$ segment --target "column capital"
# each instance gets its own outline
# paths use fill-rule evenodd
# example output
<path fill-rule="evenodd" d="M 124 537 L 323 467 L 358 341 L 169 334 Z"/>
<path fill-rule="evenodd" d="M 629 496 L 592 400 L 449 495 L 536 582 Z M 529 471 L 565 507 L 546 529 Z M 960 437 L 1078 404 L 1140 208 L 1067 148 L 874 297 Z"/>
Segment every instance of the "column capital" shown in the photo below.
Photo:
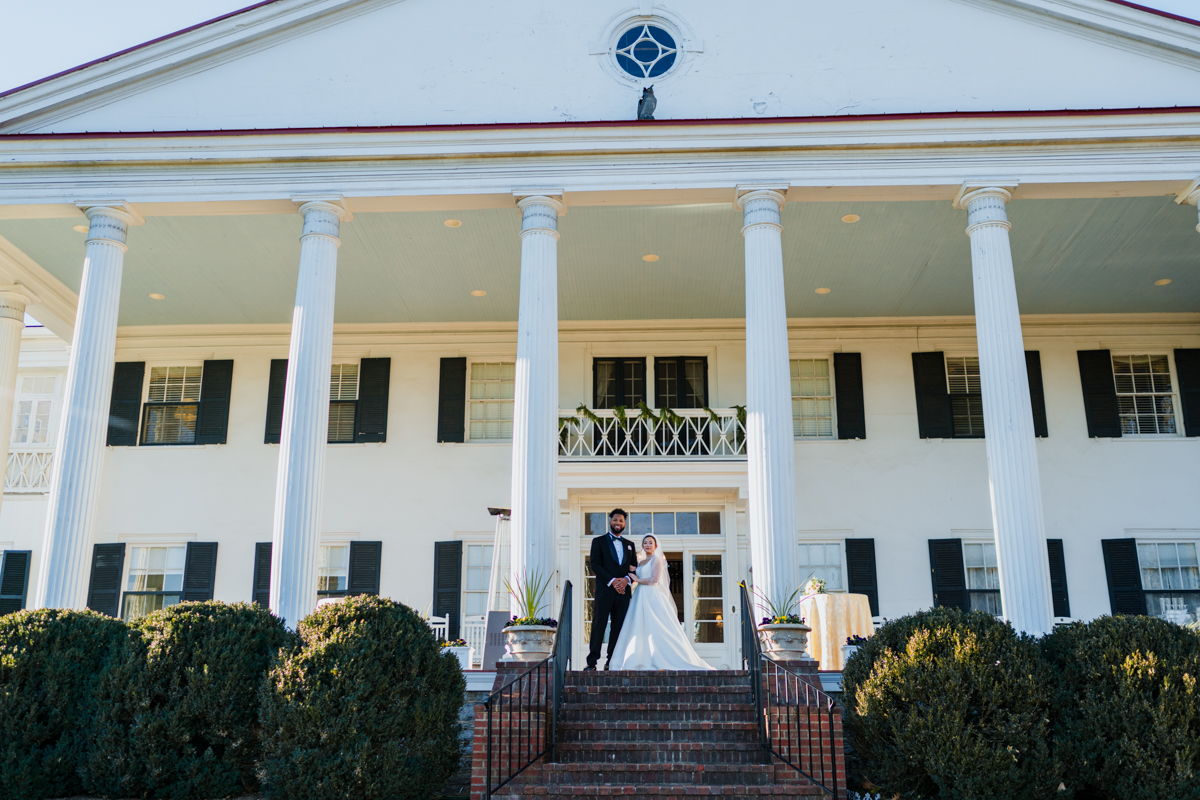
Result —
<path fill-rule="evenodd" d="M 1012 198 L 1012 194 L 1020 183 L 1015 180 L 995 180 L 993 181 L 967 181 L 961 185 L 953 201 L 953 208 L 961 210 L 968 210 L 969 203 L 979 198 L 988 197 L 998 198 L 1005 204 Z"/>
<path fill-rule="evenodd" d="M 775 200 L 781 209 L 786 204 L 786 195 L 790 187 L 785 182 L 777 184 L 740 184 L 735 187 L 735 197 L 734 204 L 737 209 L 744 210 L 745 203 L 754 199 L 767 198 Z"/>
<path fill-rule="evenodd" d="M 297 204 L 299 213 L 303 216 L 313 210 L 322 209 L 336 214 L 340 222 L 346 222 L 353 219 L 353 214 L 349 208 L 343 196 L 339 194 L 314 194 L 312 195 L 295 195 L 290 198 L 293 203 Z"/>
<path fill-rule="evenodd" d="M 75 203 L 83 212 L 90 221 L 96 216 L 105 216 L 119 220 L 127 226 L 137 226 L 145 223 L 145 218 L 132 207 L 128 202 L 120 200 L 82 200 Z"/>
<path fill-rule="evenodd" d="M 518 209 L 522 211 L 529 205 L 545 205 L 555 209 L 557 216 L 566 216 L 567 208 L 564 191 L 560 189 L 546 189 L 542 190 L 530 189 L 524 190 L 513 190 L 513 195 Z"/>
<path fill-rule="evenodd" d="M 19 283 L 9 285 L 0 285 L 0 319 L 11 319 L 19 321 L 24 327 L 24 316 L 26 308 L 34 299 L 32 293 Z"/>
<path fill-rule="evenodd" d="M 1182 205 L 1200 205 L 1200 176 L 1190 182 L 1187 186 L 1178 192 L 1175 197 L 1175 203 Z"/>

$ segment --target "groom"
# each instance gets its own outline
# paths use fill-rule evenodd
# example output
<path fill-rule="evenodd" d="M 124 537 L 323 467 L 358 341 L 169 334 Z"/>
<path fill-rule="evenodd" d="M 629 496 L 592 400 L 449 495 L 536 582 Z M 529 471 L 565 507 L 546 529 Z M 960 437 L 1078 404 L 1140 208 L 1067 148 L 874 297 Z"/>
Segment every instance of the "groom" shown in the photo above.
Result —
<path fill-rule="evenodd" d="M 627 516 L 623 509 L 618 508 L 609 513 L 609 532 L 592 540 L 589 562 L 596 577 L 596 587 L 590 641 L 590 649 L 585 670 L 595 671 L 600 654 L 606 625 L 611 621 L 605 670 L 609 668 L 632 595 L 629 576 L 631 569 L 637 567 L 636 554 L 633 544 L 620 536 L 626 526 Z"/>

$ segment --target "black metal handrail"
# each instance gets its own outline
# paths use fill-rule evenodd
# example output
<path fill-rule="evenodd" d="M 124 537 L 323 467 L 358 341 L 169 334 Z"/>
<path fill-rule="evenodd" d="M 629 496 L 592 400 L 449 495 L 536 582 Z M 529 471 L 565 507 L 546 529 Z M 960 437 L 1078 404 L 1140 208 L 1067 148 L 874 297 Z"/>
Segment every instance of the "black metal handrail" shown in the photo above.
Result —
<path fill-rule="evenodd" d="M 486 708 L 486 752 L 484 797 L 489 800 L 494 792 L 508 783 L 543 756 L 553 760 L 557 738 L 557 720 L 561 709 L 566 673 L 572 645 L 572 583 L 565 583 L 557 628 L 551 655 L 491 693 L 484 704 Z"/>
<path fill-rule="evenodd" d="M 836 800 L 838 796 L 835 718 L 835 700 L 800 676 L 765 656 L 762 652 L 754 619 L 754 610 L 746 584 L 740 583 L 742 648 L 743 661 L 750 676 L 752 696 L 759 725 L 760 742 L 767 755 L 768 764 L 772 755 L 827 792 Z"/>

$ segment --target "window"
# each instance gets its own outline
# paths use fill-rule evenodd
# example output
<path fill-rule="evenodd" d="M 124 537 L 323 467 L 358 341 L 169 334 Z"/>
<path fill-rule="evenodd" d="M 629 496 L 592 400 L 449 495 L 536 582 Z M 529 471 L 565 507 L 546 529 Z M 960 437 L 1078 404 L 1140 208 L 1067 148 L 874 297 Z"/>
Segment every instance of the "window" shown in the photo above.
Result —
<path fill-rule="evenodd" d="M 791 359 L 791 383 L 794 436 L 798 438 L 829 437 L 833 436 L 833 396 L 830 359 L 825 358 Z"/>
<path fill-rule="evenodd" d="M 721 513 L 716 511 L 657 511 L 655 512 L 631 512 L 626 529 L 622 535 L 640 545 L 641 538 L 650 533 L 658 537 L 681 535 L 721 535 Z M 585 531 L 586 536 L 604 535 L 607 531 L 607 514 L 603 512 L 591 512 L 586 514 Z"/>
<path fill-rule="evenodd" d="M 969 610 L 980 610 L 998 617 L 1002 614 L 1002 608 L 995 545 L 991 542 L 970 543 L 965 541 L 962 545 L 965 565 Z"/>
<path fill-rule="evenodd" d="M 678 56 L 678 48 L 674 37 L 660 26 L 651 24 L 637 24 L 624 32 L 618 40 L 616 48 L 616 60 L 621 69 L 630 75 L 638 79 L 659 77 L 667 73 L 674 65 Z"/>
<path fill-rule="evenodd" d="M 463 585 L 463 594 L 462 615 L 467 616 L 485 615 L 487 611 L 487 600 L 490 582 L 493 544 L 467 544 L 466 549 L 465 579 Z"/>
<path fill-rule="evenodd" d="M 318 597 L 337 597 L 344 596 L 347 589 L 349 566 L 349 545 L 322 545 L 319 552 L 318 563 Z"/>
<path fill-rule="evenodd" d="M 827 591 L 843 591 L 842 554 L 842 543 L 805 543 L 799 545 L 799 560 L 802 588 L 811 579 L 825 580 Z"/>
<path fill-rule="evenodd" d="M 1138 542 L 1137 547 L 1142 585 L 1146 600 L 1146 607 L 1149 614 L 1181 624 L 1200 620 L 1200 565 L 1197 560 L 1197 544 L 1192 542 L 1168 542 L 1150 543 Z"/>
<path fill-rule="evenodd" d="M 332 443 L 351 443 L 355 442 L 357 404 L 359 385 L 359 364 L 355 363 L 332 364 L 331 371 L 330 400 L 327 442 Z"/>
<path fill-rule="evenodd" d="M 144 410 L 141 444 L 149 445 L 190 444 L 195 443 L 203 367 L 196 366 L 164 366 L 151 368 L 147 400 Z"/>
<path fill-rule="evenodd" d="M 692 555 L 692 585 L 694 634 L 693 641 L 698 644 L 723 642 L 723 600 L 722 555 Z"/>
<path fill-rule="evenodd" d="M 28 376 L 21 379 L 15 403 L 11 443 L 29 445 L 48 444 L 50 423 L 56 395 L 57 376 Z"/>
<path fill-rule="evenodd" d="M 469 439 L 474 440 L 511 440 L 513 428 L 513 400 L 515 389 L 515 362 L 475 362 L 471 364 L 469 414 L 470 420 Z"/>
<path fill-rule="evenodd" d="M 644 358 L 619 359 L 615 358 L 596 358 L 593 362 L 593 395 L 594 407 L 598 409 L 610 409 L 620 406 L 633 408 L 646 399 L 646 374 Z"/>
<path fill-rule="evenodd" d="M 707 388 L 707 359 L 703 357 L 676 357 L 664 358 L 656 357 L 654 361 L 655 381 L 655 403 L 658 408 L 692 409 L 706 407 L 708 403 Z"/>
<path fill-rule="evenodd" d="M 134 546 L 131 551 L 125 592 L 123 602 L 122 619 L 129 621 L 180 602 L 182 589 L 186 546 Z"/>
<path fill-rule="evenodd" d="M 1167 355 L 1112 355 L 1115 385 L 1122 435 L 1177 434 L 1169 359 Z"/>
<path fill-rule="evenodd" d="M 954 437 L 959 438 L 984 438 L 984 424 L 980 374 L 978 357 L 956 357 L 948 356 L 945 358 L 948 389 L 951 407 Z"/>

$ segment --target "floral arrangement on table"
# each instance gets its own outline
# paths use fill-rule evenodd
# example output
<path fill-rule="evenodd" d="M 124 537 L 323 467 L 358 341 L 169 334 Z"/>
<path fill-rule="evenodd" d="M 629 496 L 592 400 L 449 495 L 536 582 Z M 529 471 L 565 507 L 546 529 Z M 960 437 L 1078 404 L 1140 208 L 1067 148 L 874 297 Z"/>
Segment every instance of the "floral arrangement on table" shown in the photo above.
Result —
<path fill-rule="evenodd" d="M 862 647 L 867 643 L 868 639 L 857 635 L 853 635 L 846 638 L 846 646 Z"/>
<path fill-rule="evenodd" d="M 505 588 L 516 602 L 516 613 L 511 619 L 507 626 L 538 626 L 557 627 L 558 622 L 552 618 L 538 616 L 544 601 L 551 587 L 551 578 L 548 576 L 544 578 L 536 572 L 531 576 L 517 578 L 515 587 L 505 580 Z"/>
<path fill-rule="evenodd" d="M 440 644 L 441 648 L 460 647 L 467 647 L 468 645 L 465 639 L 461 638 L 447 641 L 443 640 Z"/>
<path fill-rule="evenodd" d="M 826 582 L 822 579 L 816 578 L 812 578 L 804 585 L 804 595 L 809 596 L 826 593 Z"/>

